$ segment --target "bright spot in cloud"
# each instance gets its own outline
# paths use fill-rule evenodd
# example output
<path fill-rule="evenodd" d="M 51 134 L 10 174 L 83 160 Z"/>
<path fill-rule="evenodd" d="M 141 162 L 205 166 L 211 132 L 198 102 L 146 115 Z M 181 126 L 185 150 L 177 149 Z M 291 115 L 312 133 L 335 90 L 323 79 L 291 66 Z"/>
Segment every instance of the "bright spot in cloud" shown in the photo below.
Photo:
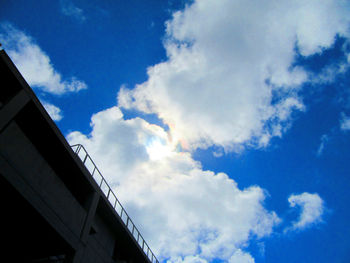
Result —
<path fill-rule="evenodd" d="M 150 159 L 154 161 L 163 159 L 164 158 L 168 157 L 171 153 L 172 151 L 170 146 L 158 139 L 154 139 L 146 146 L 146 150 L 148 154 Z"/>

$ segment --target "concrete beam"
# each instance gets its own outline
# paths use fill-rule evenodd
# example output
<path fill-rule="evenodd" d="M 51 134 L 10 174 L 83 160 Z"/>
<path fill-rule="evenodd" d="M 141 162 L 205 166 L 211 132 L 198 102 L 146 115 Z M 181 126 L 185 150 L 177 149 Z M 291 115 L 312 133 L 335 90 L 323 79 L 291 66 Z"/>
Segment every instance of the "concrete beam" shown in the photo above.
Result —
<path fill-rule="evenodd" d="M 4 129 L 9 122 L 18 114 L 20 110 L 24 108 L 24 107 L 30 100 L 30 98 L 25 91 L 26 90 L 21 90 L 18 94 L 13 97 L 10 101 L 1 108 L 0 113 L 0 131 Z"/>

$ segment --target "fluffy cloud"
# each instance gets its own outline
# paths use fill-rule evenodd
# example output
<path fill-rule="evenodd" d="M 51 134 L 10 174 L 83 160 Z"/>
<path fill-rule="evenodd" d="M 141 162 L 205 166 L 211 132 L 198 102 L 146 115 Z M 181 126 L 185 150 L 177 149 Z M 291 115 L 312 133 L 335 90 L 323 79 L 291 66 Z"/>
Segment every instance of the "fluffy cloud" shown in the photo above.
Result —
<path fill-rule="evenodd" d="M 54 105 L 45 101 L 41 101 L 41 102 L 45 109 L 53 120 L 56 121 L 60 121 L 63 117 L 61 110 L 61 109 Z"/>
<path fill-rule="evenodd" d="M 229 263 L 237 263 L 235 262 L 244 263 L 254 263 L 255 261 L 249 254 L 245 253 L 240 250 L 237 250 L 232 256 L 229 261 Z"/>
<path fill-rule="evenodd" d="M 66 136 L 70 144 L 81 143 L 86 147 L 103 174 L 112 185 L 119 198 L 152 248 L 160 259 L 168 259 L 172 262 L 205 262 L 217 257 L 232 262 L 253 262 L 252 256 L 243 251 L 252 236 L 259 238 L 270 235 L 274 227 L 281 221 L 275 213 L 264 209 L 265 191 L 257 186 L 252 186 L 245 189 L 240 189 L 236 182 L 223 173 L 216 174 L 210 171 L 202 170 L 200 163 L 192 159 L 191 154 L 176 151 L 176 144 L 160 126 L 150 124 L 139 118 L 125 120 L 122 113 L 118 107 L 114 107 L 93 115 L 91 122 L 92 130 L 90 134 L 86 135 L 79 132 L 72 132 Z M 164 147 L 162 156 L 153 156 L 153 148 Z"/>
<path fill-rule="evenodd" d="M 61 94 L 69 92 L 77 92 L 87 88 L 87 85 L 83 82 L 73 77 L 67 80 L 63 80 L 61 74 L 55 70 L 48 56 L 33 40 L 30 36 L 8 24 L 0 24 L 0 41 L 8 54 L 30 86 L 38 88 L 45 92 L 55 94 Z"/>
<path fill-rule="evenodd" d="M 315 76 L 311 76 L 301 66 L 295 66 L 295 57 L 298 52 L 304 56 L 320 53 L 332 45 L 336 36 L 348 37 L 349 20 L 349 3 L 345 1 L 318 0 L 302 1 L 239 1 L 216 1 L 204 0 L 195 2 L 184 9 L 173 14 L 173 18 L 166 24 L 167 32 L 165 44 L 168 60 L 148 68 L 148 80 L 131 90 L 123 89 L 119 92 L 118 102 L 121 107 L 137 109 L 149 113 L 156 113 L 171 128 L 172 136 L 183 139 L 191 150 L 197 147 L 204 148 L 214 144 L 223 147 L 227 151 L 239 150 L 246 146 L 262 147 L 267 145 L 272 137 L 281 136 L 289 126 L 293 112 L 303 110 L 304 106 L 298 92 L 300 86 L 308 80 L 315 81 Z"/>
<path fill-rule="evenodd" d="M 299 217 L 298 221 L 294 222 L 292 226 L 285 231 L 294 230 L 301 230 L 314 224 L 322 221 L 322 217 L 324 210 L 324 206 L 323 201 L 318 194 L 311 194 L 306 192 L 298 195 L 291 195 L 288 199 L 288 203 L 289 201 L 291 207 L 300 207 L 301 211 L 300 217 Z"/>

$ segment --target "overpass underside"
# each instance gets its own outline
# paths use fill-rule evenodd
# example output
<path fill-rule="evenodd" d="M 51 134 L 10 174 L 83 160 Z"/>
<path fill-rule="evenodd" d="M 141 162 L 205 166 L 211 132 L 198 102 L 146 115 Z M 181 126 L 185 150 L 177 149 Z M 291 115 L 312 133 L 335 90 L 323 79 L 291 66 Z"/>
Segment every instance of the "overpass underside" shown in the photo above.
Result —
<path fill-rule="evenodd" d="M 72 150 L 33 92 L 4 51 L 0 51 L 0 75 L 1 79 L 0 98 L 0 192 L 1 212 L 0 221 L 2 229 L 1 234 L 1 262 L 158 262 L 154 256 L 150 258 L 135 237 L 134 232 L 130 231 L 93 178 L 79 157 Z"/>

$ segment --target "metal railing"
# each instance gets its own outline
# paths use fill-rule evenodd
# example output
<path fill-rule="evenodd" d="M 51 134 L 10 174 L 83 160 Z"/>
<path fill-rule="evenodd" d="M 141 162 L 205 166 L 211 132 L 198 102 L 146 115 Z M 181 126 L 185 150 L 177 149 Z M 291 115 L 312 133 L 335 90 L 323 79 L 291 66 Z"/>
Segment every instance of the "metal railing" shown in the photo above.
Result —
<path fill-rule="evenodd" d="M 101 190 L 104 194 L 131 234 L 132 236 L 144 253 L 152 263 L 159 263 L 159 262 L 154 254 L 129 216 L 112 190 L 93 161 L 90 156 L 85 149 L 81 144 L 70 146 L 82 161 L 92 177 L 99 186 Z"/>

